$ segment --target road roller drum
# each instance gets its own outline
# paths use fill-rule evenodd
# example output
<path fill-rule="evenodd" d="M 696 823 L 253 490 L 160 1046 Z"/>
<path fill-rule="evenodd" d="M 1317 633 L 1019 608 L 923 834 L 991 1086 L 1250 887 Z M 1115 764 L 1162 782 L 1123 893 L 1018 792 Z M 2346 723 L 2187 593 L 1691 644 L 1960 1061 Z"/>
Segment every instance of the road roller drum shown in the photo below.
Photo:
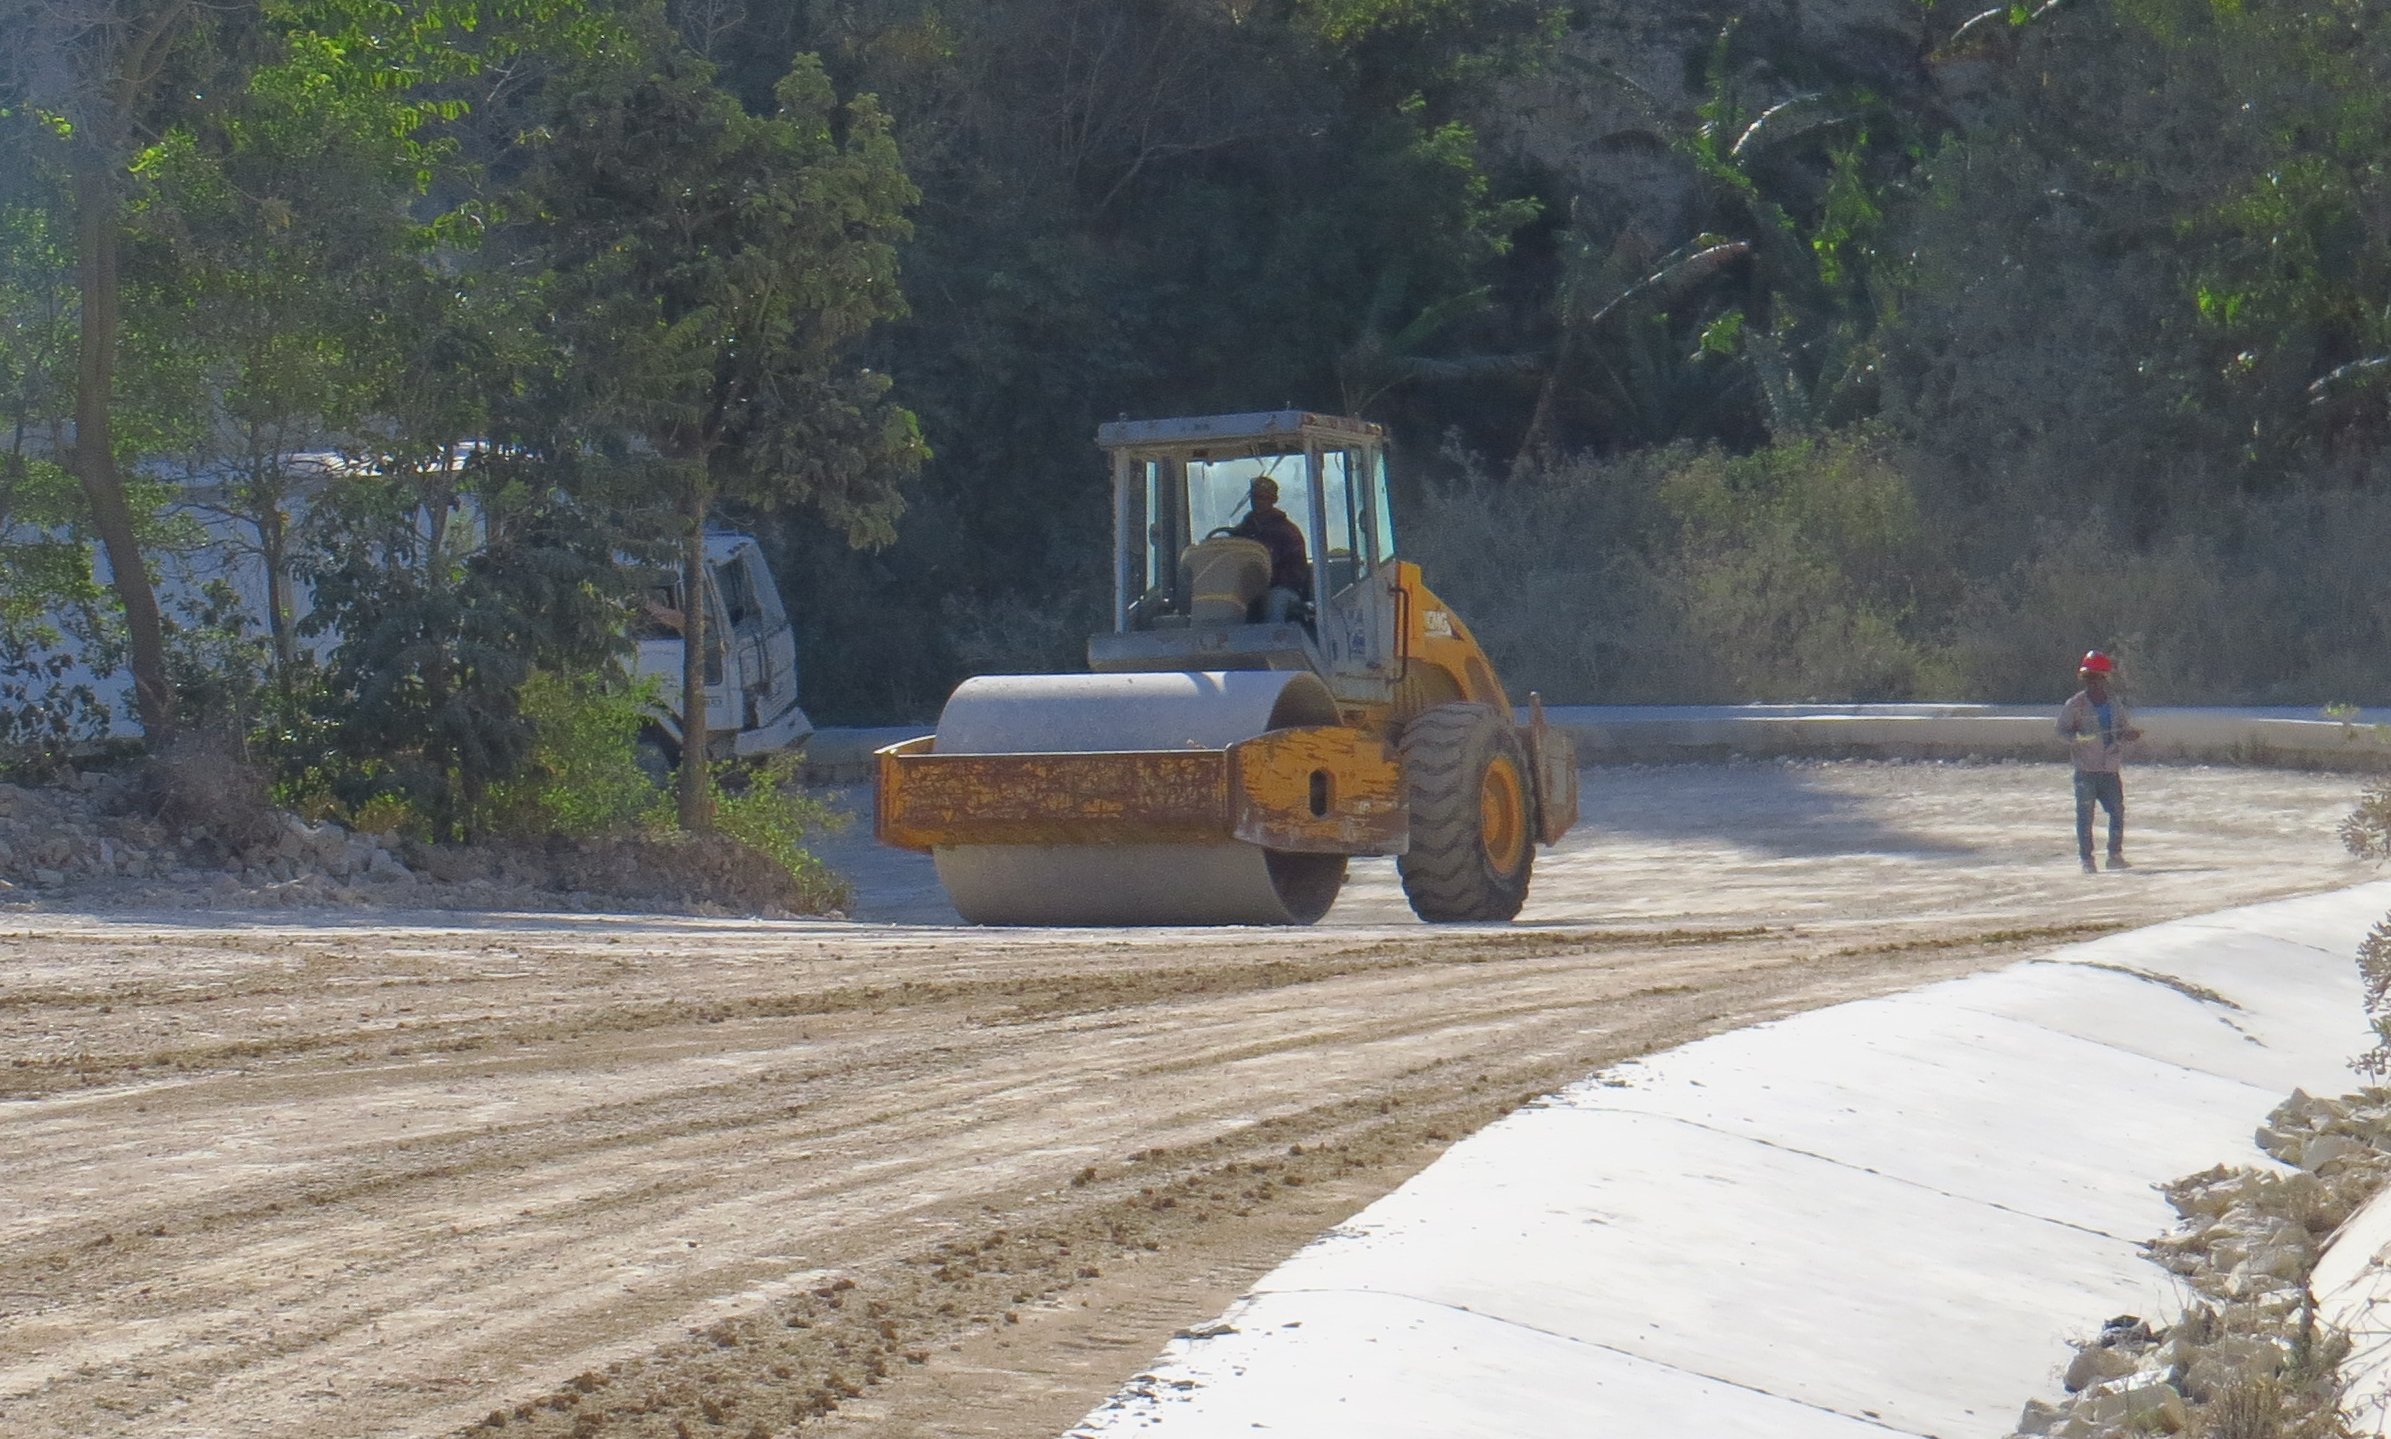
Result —
<path fill-rule="evenodd" d="M 991 677 L 968 680 L 951 696 L 932 739 L 888 753 L 905 764 L 884 768 L 879 818 L 883 839 L 929 850 L 958 913 L 969 922 L 1007 925 L 1282 924 L 1314 922 L 1334 903 L 1351 853 L 1399 853 L 1405 816 L 1399 762 L 1384 742 L 1344 725 L 1326 685 L 1308 673 L 1247 671 Z"/>

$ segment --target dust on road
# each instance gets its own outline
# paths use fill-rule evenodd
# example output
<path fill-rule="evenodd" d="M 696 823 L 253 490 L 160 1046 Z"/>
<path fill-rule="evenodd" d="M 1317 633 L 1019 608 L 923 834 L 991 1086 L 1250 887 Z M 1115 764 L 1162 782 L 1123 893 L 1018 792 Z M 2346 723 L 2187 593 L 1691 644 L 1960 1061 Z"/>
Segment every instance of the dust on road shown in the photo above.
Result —
<path fill-rule="evenodd" d="M 2274 771 L 2145 768 L 2131 777 L 2137 871 L 2086 877 L 2074 868 L 2066 774 L 2044 766 L 1738 764 L 1587 772 L 1587 823 L 1541 864 L 1521 925 L 1429 931 L 1407 920 L 1388 863 L 1366 864 L 1327 925 L 1304 931 L 959 931 L 945 928 L 926 862 L 842 840 L 869 922 L 780 924 L 652 918 L 86 915 L 0 911 L 0 1430 L 14 1436 L 408 1434 L 1052 1436 L 1295 1248 L 1502 1112 L 1612 1062 L 1787 1013 L 1948 976 L 2119 927 L 2367 878 L 2332 838 L 2355 781 Z"/>

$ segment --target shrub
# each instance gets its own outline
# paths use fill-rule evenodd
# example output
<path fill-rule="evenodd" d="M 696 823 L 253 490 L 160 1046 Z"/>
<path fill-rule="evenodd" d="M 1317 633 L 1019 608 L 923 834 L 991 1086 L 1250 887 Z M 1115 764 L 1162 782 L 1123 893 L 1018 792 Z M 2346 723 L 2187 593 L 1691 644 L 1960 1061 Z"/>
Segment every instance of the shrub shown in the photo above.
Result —
<path fill-rule="evenodd" d="M 2094 646 L 2121 656 L 2128 696 L 2141 703 L 2269 703 L 2313 706 L 2328 698 L 2391 701 L 2391 594 L 2379 583 L 2379 537 L 2391 529 L 2391 491 L 2304 489 L 2213 504 L 2172 530 L 2136 538 L 2094 510 L 2018 524 L 2014 499 L 1970 509 L 1926 502 L 1938 487 L 1913 452 L 1864 429 L 1794 439 L 1742 456 L 1683 447 L 1549 461 L 1497 482 L 1463 458 L 1458 480 L 1430 488 L 1408 512 L 1404 548 L 1467 619 L 1515 693 L 1535 687 L 1557 702 L 1736 702 L 1771 699 L 2057 701 L 2070 687 L 2073 657 Z"/>
<path fill-rule="evenodd" d="M 58 632 L 36 623 L 20 623 L 0 615 L 0 774 L 32 778 L 46 777 L 70 765 L 74 752 L 105 737 L 109 729 L 109 714 L 92 681 L 77 676 L 79 666 Z"/>
<path fill-rule="evenodd" d="M 1626 702 L 1710 697 L 1679 606 L 1651 552 L 1661 520 L 1655 497 L 1660 478 L 1687 450 L 1643 451 L 1603 462 L 1580 456 L 1535 465 L 1510 481 L 1495 480 L 1466 456 L 1454 456 L 1460 473 L 1449 483 L 1428 487 L 1404 513 L 1398 537 L 1404 556 L 1422 563 L 1429 586 L 1461 612 L 1510 689 L 1522 697 L 1533 688 L 1556 702 Z"/>
<path fill-rule="evenodd" d="M 253 738 L 266 729 L 270 704 L 268 679 L 273 646 L 245 613 L 242 599 L 227 581 L 213 578 L 197 593 L 165 607 L 167 676 L 175 691 L 178 715 L 184 728 L 209 734 L 246 758 Z"/>
<path fill-rule="evenodd" d="M 1439 591 L 1457 604 L 1514 690 L 1537 688 L 1557 701 L 1604 702 L 1814 699 L 1890 700 L 1948 691 L 1958 682 L 1931 633 L 1934 620 L 1948 613 L 1957 581 L 1887 442 L 1867 431 L 1792 440 L 1743 457 L 1673 446 L 1596 462 L 1581 458 L 1548 463 L 1500 484 L 1466 464 L 1460 481 L 1429 491 L 1405 540 Z"/>
<path fill-rule="evenodd" d="M 282 837 L 282 821 L 272 803 L 266 774 L 237 753 L 222 736 L 187 732 L 149 756 L 135 774 L 124 800 L 129 810 L 162 825 L 169 833 L 185 836 L 205 833 L 213 849 L 222 857 L 235 858 L 270 851 Z"/>
<path fill-rule="evenodd" d="M 852 886 L 803 847 L 808 834 L 836 832 L 849 819 L 797 790 L 798 757 L 786 754 L 767 757 L 746 767 L 722 766 L 714 772 L 716 823 L 721 833 L 767 855 L 788 872 L 797 885 L 802 902 L 797 909 L 812 913 L 848 909 L 853 901 Z"/>
<path fill-rule="evenodd" d="M 1673 469 L 1661 483 L 1660 499 L 1678 525 L 1672 570 L 1692 641 L 1735 698 L 1747 700 L 1899 700 L 1948 688 L 1951 679 L 1921 631 L 1945 604 L 1948 567 L 1889 444 L 1866 431 L 1798 438 L 1737 458 L 1706 452 Z"/>
<path fill-rule="evenodd" d="M 322 497 L 309 511 L 298 574 L 312 587 L 312 606 L 298 632 L 333 637 L 316 697 L 327 749 L 349 769 L 333 772 L 333 789 L 353 805 L 378 792 L 401 792 L 441 839 L 470 833 L 493 785 L 522 778 L 536 740 L 533 723 L 522 711 L 522 687 L 536 669 L 602 674 L 619 662 L 631 571 L 618 557 L 630 544 L 607 514 L 580 506 L 529 461 L 486 454 L 454 474 L 395 465 L 386 473 L 354 476 Z"/>
<path fill-rule="evenodd" d="M 675 822 L 671 797 L 640 769 L 633 748 L 654 709 L 653 684 L 605 685 L 537 672 L 524 684 L 520 704 L 535 736 L 524 774 L 491 787 L 479 827 L 494 837 L 518 840 L 618 838 L 665 841 Z M 851 906 L 852 888 L 804 847 L 809 835 L 836 831 L 847 819 L 797 789 L 798 757 L 777 755 L 711 767 L 716 825 L 721 836 L 756 851 L 787 874 L 796 887 L 798 912 L 819 912 Z"/>
<path fill-rule="evenodd" d="M 609 832 L 652 829 L 669 824 L 669 807 L 634 758 L 634 745 L 655 704 L 653 682 L 630 686 L 599 684 L 538 671 L 525 680 L 518 701 L 533 734 L 528 760 L 519 776 L 492 784 L 474 820 L 476 830 L 507 838 L 585 837 Z"/>

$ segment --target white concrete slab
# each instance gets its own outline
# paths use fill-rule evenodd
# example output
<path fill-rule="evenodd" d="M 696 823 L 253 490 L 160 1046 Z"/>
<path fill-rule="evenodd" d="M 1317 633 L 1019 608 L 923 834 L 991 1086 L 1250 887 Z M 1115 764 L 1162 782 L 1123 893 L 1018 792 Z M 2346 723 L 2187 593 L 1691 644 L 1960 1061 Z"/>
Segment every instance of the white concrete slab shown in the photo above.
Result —
<path fill-rule="evenodd" d="M 1866 1416 L 1843 1415 L 1659 1365 L 1627 1354 L 1421 1301 L 1372 1295 L 1263 1295 L 1240 1309 L 1237 1357 L 1217 1341 L 1201 1341 L 1165 1376 L 1142 1376 L 1089 1422 L 1110 1432 L 1190 1432 L 1311 1436 L 1367 1433 L 1385 1439 L 1512 1439 L 1531 1434 L 1590 1436 L 1637 1431 L 1613 1427 L 1616 1415 L 1670 1413 L 1678 1436 L 1767 1436 L 1771 1439 L 1880 1439 L 1895 1431 Z M 1345 1341 L 1326 1352 L 1308 1344 L 1308 1329 L 1334 1326 Z M 1508 1402 L 1489 1407 L 1478 1395 L 1506 1394 Z"/>
<path fill-rule="evenodd" d="M 2053 1395 L 2069 1338 L 2119 1313 L 2169 1317 L 2183 1296 L 2137 1247 L 2173 1221 L 2154 1185 L 2218 1162 L 2249 1159 L 2253 1127 L 2292 1087 L 2349 1088 L 2348 1059 L 2368 1042 L 2351 955 L 2367 927 L 2391 906 L 2391 882 L 2112 936 L 1997 972 L 1719 1036 L 1592 1079 L 1468 1138 L 1418 1177 L 1280 1266 L 1207 1337 L 1178 1340 L 1142 1379 L 1088 1417 L 1074 1435 L 1528 1436 L 2006 1434 L 2025 1399 Z"/>
<path fill-rule="evenodd" d="M 2344 1404 L 2356 1433 L 2391 1436 L 2391 1190 L 2386 1190 L 2347 1222 L 2320 1259 L 2311 1281 L 2321 1319 L 2351 1337 L 2352 1352 L 2343 1369 L 2350 1386 Z"/>

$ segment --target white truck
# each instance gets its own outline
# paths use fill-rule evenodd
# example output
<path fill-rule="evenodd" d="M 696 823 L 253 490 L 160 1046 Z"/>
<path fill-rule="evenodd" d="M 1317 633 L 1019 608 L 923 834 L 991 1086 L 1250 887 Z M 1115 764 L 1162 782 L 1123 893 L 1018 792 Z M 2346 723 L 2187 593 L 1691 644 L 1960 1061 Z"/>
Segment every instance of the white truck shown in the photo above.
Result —
<path fill-rule="evenodd" d="M 794 630 L 758 541 L 743 533 L 719 531 L 708 534 L 704 656 L 709 752 L 713 757 L 766 755 L 800 748 L 814 730 L 798 701 Z M 663 705 L 638 743 L 641 766 L 660 782 L 677 762 L 686 731 L 681 712 L 684 642 L 674 618 L 685 611 L 678 575 L 652 585 L 637 633 L 636 676 L 654 679 Z"/>
<path fill-rule="evenodd" d="M 795 635 L 776 583 L 757 540 L 744 533 L 720 530 L 709 533 L 705 671 L 709 753 L 716 757 L 764 755 L 801 748 L 814 727 L 798 703 Z M 267 602 L 266 570 L 250 523 L 234 516 L 223 486 L 198 477 L 173 476 L 182 493 L 171 507 L 175 516 L 197 529 L 203 541 L 187 550 L 152 555 L 161 607 L 172 615 L 218 580 L 229 585 L 246 613 L 263 631 Z M 683 611 L 678 575 L 659 575 L 635 629 L 634 675 L 655 678 L 659 704 L 653 723 L 640 739 L 641 764 L 659 778 L 677 765 L 685 731 L 681 713 L 683 641 L 677 628 L 661 621 Z M 138 733 L 130 705 L 131 675 L 121 667 L 103 679 L 79 664 L 55 680 L 61 687 L 88 683 L 116 719 L 117 733 Z M 335 476 L 350 463 L 334 453 L 289 456 L 288 468 L 325 477 Z M 310 608 L 307 587 L 293 585 L 294 622 Z M 338 641 L 335 635 L 319 635 L 304 643 L 320 657 Z M 94 564 L 104 584 L 108 578 L 105 555 L 95 547 Z"/>

